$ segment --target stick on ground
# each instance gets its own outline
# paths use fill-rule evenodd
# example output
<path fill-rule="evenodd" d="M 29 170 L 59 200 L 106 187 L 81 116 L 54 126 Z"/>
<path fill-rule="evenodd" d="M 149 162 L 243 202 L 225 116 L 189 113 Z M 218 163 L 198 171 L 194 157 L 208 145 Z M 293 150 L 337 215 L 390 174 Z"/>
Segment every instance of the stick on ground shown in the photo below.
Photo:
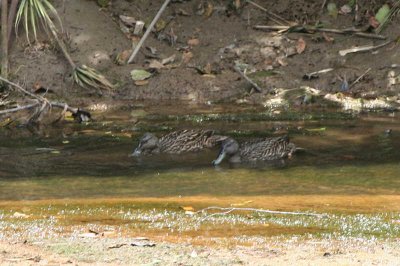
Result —
<path fill-rule="evenodd" d="M 35 102 L 37 103 L 30 104 L 23 106 L 21 106 L 17 107 L 4 110 L 0 110 L 0 115 L 6 114 L 9 113 L 17 112 L 19 111 L 33 108 L 39 105 L 39 102 Z"/>
<path fill-rule="evenodd" d="M 339 53 L 342 56 L 344 56 L 350 53 L 363 52 L 365 52 L 375 50 L 385 46 L 392 42 L 391 40 L 388 41 L 379 45 L 374 46 L 372 45 L 362 46 L 348 49 L 340 50 Z"/>
<path fill-rule="evenodd" d="M 34 94 L 26 90 L 17 84 L 12 82 L 7 79 L 0 76 L 0 80 L 4 82 L 9 84 L 9 85 L 13 86 L 27 95 L 28 95 L 39 100 L 39 101 L 43 101 L 47 102 L 48 101 L 44 98 L 40 96 Z"/>
<path fill-rule="evenodd" d="M 341 29 L 321 28 L 320 28 L 312 26 L 305 26 L 299 25 L 293 26 L 271 25 L 256 25 L 252 28 L 262 30 L 271 30 L 283 32 L 297 32 L 311 34 L 309 33 L 322 32 L 326 32 L 338 34 L 351 34 L 360 37 L 374 39 L 379 39 L 383 40 L 387 39 L 387 37 L 382 35 L 370 33 L 362 32 L 362 30 L 360 29 L 352 28 L 340 30 Z"/>
<path fill-rule="evenodd" d="M 267 10 L 267 9 L 256 3 L 252 1 L 248 0 L 246 2 L 262 10 L 268 14 L 270 19 L 276 23 L 282 25 L 290 25 L 291 23 L 278 15 L 272 12 Z"/>
<path fill-rule="evenodd" d="M 132 62 L 134 62 L 133 61 L 140 49 L 143 44 L 152 30 L 154 26 L 157 22 L 161 15 L 169 4 L 170 0 L 166 0 L 156 15 L 153 20 L 150 24 L 143 36 L 135 48 L 130 57 L 128 60 L 128 64 Z"/>
<path fill-rule="evenodd" d="M 203 221 L 211 217 L 218 215 L 224 215 L 230 213 L 234 211 L 249 211 L 261 213 L 277 214 L 288 215 L 300 215 L 311 216 L 322 217 L 326 215 L 322 214 L 318 214 L 302 212 L 279 211 L 266 210 L 262 209 L 252 208 L 245 208 L 227 207 L 223 207 L 211 206 L 198 211 L 197 212 L 197 213 L 204 212 L 208 210 L 219 210 L 223 212 L 218 213 L 214 213 L 203 218 L 202 221 Z"/>
<path fill-rule="evenodd" d="M 246 74 L 241 71 L 238 67 L 234 67 L 235 71 L 239 73 L 243 78 L 255 88 L 257 92 L 262 92 L 262 90 L 258 85 L 257 83 L 256 83 L 248 77 L 247 76 Z"/>
<path fill-rule="evenodd" d="M 371 71 L 371 68 L 369 68 L 361 75 L 352 83 L 351 84 L 349 87 L 349 89 L 355 85 L 357 83 L 370 71 Z"/>

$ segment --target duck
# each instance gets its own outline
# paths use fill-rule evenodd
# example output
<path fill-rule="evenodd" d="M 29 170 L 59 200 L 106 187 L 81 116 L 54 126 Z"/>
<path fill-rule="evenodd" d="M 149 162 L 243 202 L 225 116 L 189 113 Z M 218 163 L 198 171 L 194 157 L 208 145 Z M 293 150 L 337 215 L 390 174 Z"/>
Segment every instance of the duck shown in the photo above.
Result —
<path fill-rule="evenodd" d="M 135 149 L 131 156 L 139 156 L 143 154 L 149 155 L 150 154 L 167 153 L 174 154 L 178 154 L 186 152 L 197 152 L 204 149 L 214 147 L 221 143 L 227 137 L 219 135 L 215 135 L 213 130 L 195 129 L 190 130 L 180 130 L 169 133 L 159 138 L 155 135 L 151 133 L 146 133 L 140 138 L 138 146 Z"/>
<path fill-rule="evenodd" d="M 230 137 L 224 139 L 221 143 L 221 148 L 218 157 L 211 163 L 215 166 L 219 165 L 224 159 L 227 155 L 229 158 L 229 163 L 235 163 L 261 161 L 275 160 L 284 158 L 288 157 L 290 158 L 297 149 L 296 145 L 290 142 L 288 136 L 284 135 L 279 137 L 269 138 L 254 142 L 248 142 L 241 145 L 234 139 Z"/>

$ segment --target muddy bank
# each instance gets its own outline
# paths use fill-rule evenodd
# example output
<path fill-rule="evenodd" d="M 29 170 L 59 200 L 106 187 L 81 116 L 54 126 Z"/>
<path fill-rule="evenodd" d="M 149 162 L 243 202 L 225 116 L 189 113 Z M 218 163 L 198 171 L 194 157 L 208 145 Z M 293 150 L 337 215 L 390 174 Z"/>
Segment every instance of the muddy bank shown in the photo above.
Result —
<path fill-rule="evenodd" d="M 391 65 L 398 61 L 399 53 L 398 45 L 394 43 L 373 51 L 340 56 L 337 51 L 363 45 L 378 45 L 384 41 L 345 35 L 325 33 L 302 34 L 294 33 L 278 35 L 253 29 L 254 25 L 275 25 L 266 17 L 265 12 L 249 4 L 243 4 L 239 10 L 232 9 L 231 5 L 208 0 L 209 13 L 202 11 L 199 1 L 172 2 L 162 17 L 162 31 L 151 35 L 145 46 L 157 51 L 157 55 L 152 55 L 145 47 L 132 65 L 117 65 L 114 60 L 118 54 L 129 49 L 138 38 L 123 33 L 119 16 L 122 15 L 149 22 L 164 1 L 144 1 L 134 2 L 122 0 L 112 1 L 108 7 L 100 9 L 94 1 L 73 1 L 55 3 L 63 19 L 68 36 L 71 54 L 76 62 L 96 67 L 117 85 L 117 90 L 110 94 L 106 92 L 103 98 L 123 99 L 133 101 L 146 99 L 151 101 L 168 100 L 183 100 L 200 103 L 211 103 L 223 101 L 256 104 L 263 104 L 276 94 L 279 88 L 291 89 L 306 86 L 319 90 L 321 94 L 343 92 L 344 79 L 352 87 L 343 93 L 358 99 L 379 99 L 398 104 L 398 89 L 396 69 L 391 69 Z M 53 97 L 73 102 L 89 102 L 101 100 L 96 91 L 80 88 L 74 85 L 69 75 L 70 71 L 62 58 L 42 35 L 41 42 L 27 48 L 25 38 L 19 38 L 11 51 L 11 70 L 16 80 L 26 80 L 28 88 L 34 89 L 34 84 L 39 84 L 54 91 Z M 269 10 L 292 22 L 312 24 L 318 21 L 332 28 L 347 28 L 353 25 L 353 14 L 340 14 L 337 20 L 321 10 L 319 1 L 308 1 L 306 5 L 298 1 L 282 1 L 278 4 L 262 3 Z M 135 85 L 129 74 L 134 69 L 147 69 L 151 60 L 162 60 L 175 54 L 174 66 L 152 70 L 153 75 L 144 86 Z M 367 1 L 360 1 L 360 25 L 368 25 L 367 14 L 376 12 L 384 1 L 376 1 L 372 4 Z M 235 67 L 245 68 L 250 77 L 263 89 L 260 93 L 255 93 L 244 79 L 235 71 Z M 303 92 L 290 102 L 291 106 L 302 105 L 324 105 L 318 100 L 309 102 L 303 99 L 309 94 Z M 390 38 L 399 34 L 396 17 L 381 34 Z M 305 74 L 325 69 L 333 70 L 310 80 L 302 79 Z M 172 34 L 177 38 L 173 45 L 159 35 Z"/>

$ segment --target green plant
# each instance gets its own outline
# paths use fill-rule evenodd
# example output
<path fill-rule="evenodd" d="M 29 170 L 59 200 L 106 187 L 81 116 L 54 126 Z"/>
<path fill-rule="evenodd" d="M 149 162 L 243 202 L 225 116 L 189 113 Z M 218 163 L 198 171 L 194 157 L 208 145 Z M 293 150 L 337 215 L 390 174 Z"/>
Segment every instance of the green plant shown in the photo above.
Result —
<path fill-rule="evenodd" d="M 15 21 L 15 28 L 17 32 L 20 23 L 22 20 L 25 31 L 27 41 L 30 43 L 30 30 L 32 30 L 35 41 L 37 40 L 37 29 L 40 23 L 45 31 L 49 33 L 48 29 L 55 26 L 53 21 L 48 14 L 51 13 L 56 18 L 60 25 L 62 30 L 62 23 L 60 18 L 56 10 L 50 2 L 46 0 L 22 0 L 18 9 Z"/>
<path fill-rule="evenodd" d="M 114 87 L 104 76 L 94 69 L 83 65 L 78 67 L 72 60 L 62 39 L 58 35 L 58 31 L 55 24 L 48 14 L 52 14 L 56 19 L 59 22 L 61 30 L 63 30 L 62 23 L 57 11 L 48 0 L 22 0 L 19 7 L 16 17 L 15 24 L 16 29 L 18 29 L 20 22 L 23 21 L 23 23 L 28 43 L 30 43 L 30 30 L 32 30 L 35 41 L 37 41 L 37 29 L 40 23 L 47 34 L 53 37 L 56 41 L 68 62 L 71 66 L 73 70 L 73 77 L 75 82 L 82 87 L 92 87 L 98 89 L 113 89 Z"/>
<path fill-rule="evenodd" d="M 379 33 L 382 31 L 389 21 L 391 21 L 393 17 L 394 17 L 399 13 L 400 9 L 400 0 L 397 0 L 390 9 L 383 17 L 381 22 L 379 26 L 376 30 L 377 33 Z M 382 6 L 380 10 L 382 10 L 382 8 L 386 5 Z M 376 15 L 377 17 L 378 15 L 378 14 Z M 377 12 L 379 13 L 379 11 Z"/>

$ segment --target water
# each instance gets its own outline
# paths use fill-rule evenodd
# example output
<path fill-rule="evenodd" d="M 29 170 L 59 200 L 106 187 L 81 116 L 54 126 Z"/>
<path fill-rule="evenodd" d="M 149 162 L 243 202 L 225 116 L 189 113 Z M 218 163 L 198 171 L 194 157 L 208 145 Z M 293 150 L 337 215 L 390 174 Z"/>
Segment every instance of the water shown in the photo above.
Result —
<path fill-rule="evenodd" d="M 158 106 L 135 110 L 124 110 L 106 114 L 95 114 L 96 122 L 80 125 L 70 122 L 40 129 L 0 127 L 0 238 L 34 241 L 45 238 L 76 237 L 90 229 L 100 232 L 110 230 L 119 236 L 147 235 L 173 241 L 178 238 L 199 241 L 208 245 L 219 237 L 222 243 L 251 243 L 264 237 L 287 236 L 323 237 L 330 239 L 353 237 L 367 239 L 400 237 L 400 231 L 400 122 L 398 114 L 379 113 L 359 115 L 321 110 L 301 110 L 289 113 L 278 113 L 250 108 L 214 107 L 204 106 L 191 109 Z M 211 161 L 217 157 L 218 149 L 183 155 L 160 155 L 137 158 L 129 157 L 141 135 L 148 130 L 161 135 L 179 128 L 209 128 L 243 141 L 251 139 L 281 135 L 288 132 L 293 142 L 304 149 L 289 160 L 265 163 L 234 165 L 224 162 L 218 167 L 211 166 Z M 196 211 L 209 206 L 240 207 L 325 214 L 319 217 L 303 215 L 280 215 L 257 213 L 236 213 L 214 216 L 204 213 L 188 215 L 182 210 L 185 206 Z"/>
<path fill-rule="evenodd" d="M 288 113 L 271 113 L 252 109 L 235 110 L 219 107 L 213 109 L 197 108 L 192 115 L 186 115 L 187 110 L 174 110 L 169 107 L 146 108 L 144 116 L 140 118 L 138 123 L 129 122 L 138 111 L 122 111 L 111 114 L 87 125 L 78 125 L 71 123 L 61 126 L 47 128 L 44 132 L 34 132 L 24 128 L 0 128 L 0 200 L 25 200 L 74 198 L 131 197 L 230 196 L 331 195 L 397 195 L 400 191 L 400 119 L 396 115 L 385 113 L 357 115 L 337 112 L 303 111 Z M 217 150 L 181 155 L 161 155 L 139 158 L 128 157 L 142 133 L 150 129 L 161 134 L 177 128 L 211 128 L 220 133 L 231 135 L 242 141 L 247 139 L 278 135 L 289 132 L 292 141 L 306 150 L 289 160 L 251 165 L 230 165 L 226 162 L 216 168 L 210 164 L 217 154 Z M 391 135 L 384 132 L 388 129 L 392 129 Z"/>

